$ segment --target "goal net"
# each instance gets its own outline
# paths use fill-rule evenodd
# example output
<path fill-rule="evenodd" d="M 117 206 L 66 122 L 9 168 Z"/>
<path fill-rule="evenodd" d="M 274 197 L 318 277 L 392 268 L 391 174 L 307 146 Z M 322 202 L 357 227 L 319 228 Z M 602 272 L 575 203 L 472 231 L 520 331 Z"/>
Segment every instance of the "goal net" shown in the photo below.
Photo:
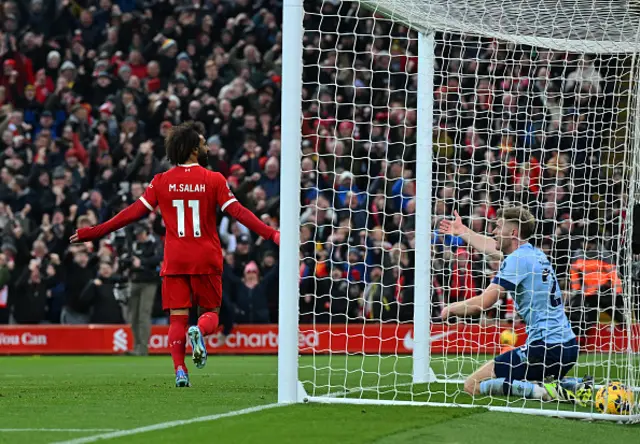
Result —
<path fill-rule="evenodd" d="M 639 419 L 640 323 L 631 247 L 632 214 L 638 195 L 638 63 L 640 11 L 626 1 L 373 0 L 369 1 L 304 1 L 302 41 L 301 132 L 294 121 L 282 123 L 296 133 L 301 153 L 292 152 L 298 171 L 288 171 L 283 158 L 283 177 L 292 174 L 300 184 L 294 192 L 300 195 L 300 213 L 292 206 L 299 229 L 297 264 L 298 320 L 281 316 L 280 327 L 298 322 L 297 397 L 316 402 L 397 403 L 472 406 L 549 415 L 634 421 Z M 498 272 L 502 262 L 437 227 L 458 212 L 465 226 L 488 236 L 494 229 L 497 209 L 514 204 L 525 204 L 537 220 L 531 243 L 547 254 L 561 290 L 554 302 L 563 305 L 580 347 L 578 362 L 568 376 L 578 378 L 591 375 L 607 396 L 584 406 L 561 402 L 538 402 L 515 396 L 467 395 L 463 380 L 498 354 L 526 343 L 526 329 L 511 294 L 502 294 L 497 303 L 481 313 L 440 321 L 443 307 L 481 294 Z M 287 76 L 287 57 L 300 64 L 299 45 L 288 43 L 286 9 L 300 3 L 285 0 L 284 95 L 295 78 Z M 606 390 L 611 381 L 625 387 L 627 391 Z"/>

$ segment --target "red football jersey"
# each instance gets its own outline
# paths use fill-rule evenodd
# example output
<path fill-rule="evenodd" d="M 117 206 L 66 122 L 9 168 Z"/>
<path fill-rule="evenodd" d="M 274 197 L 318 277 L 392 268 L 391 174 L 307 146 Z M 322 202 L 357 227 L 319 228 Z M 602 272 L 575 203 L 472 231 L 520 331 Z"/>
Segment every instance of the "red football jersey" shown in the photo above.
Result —
<path fill-rule="evenodd" d="M 152 210 L 159 206 L 166 229 L 164 259 L 160 275 L 221 274 L 223 269 L 223 256 L 217 229 L 216 217 L 217 207 L 223 209 L 236 200 L 225 179 L 220 173 L 208 170 L 197 164 L 188 164 L 175 167 L 166 172 L 156 175 L 140 199 L 147 208 Z"/>

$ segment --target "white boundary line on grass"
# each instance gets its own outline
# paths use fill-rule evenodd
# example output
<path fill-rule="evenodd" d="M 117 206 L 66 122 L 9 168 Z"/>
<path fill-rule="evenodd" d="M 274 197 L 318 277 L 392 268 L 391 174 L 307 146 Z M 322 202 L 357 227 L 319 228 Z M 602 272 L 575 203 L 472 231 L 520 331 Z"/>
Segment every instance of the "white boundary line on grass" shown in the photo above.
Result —
<path fill-rule="evenodd" d="M 90 428 L 86 429 L 80 428 L 0 428 L 0 433 L 5 432 L 111 432 L 116 431 L 119 429 L 99 428 Z"/>
<path fill-rule="evenodd" d="M 359 387 L 355 387 L 350 389 L 346 389 L 336 392 L 331 392 L 317 397 L 324 398 L 338 398 L 347 396 L 347 395 L 372 391 L 376 391 L 380 394 L 380 391 L 387 392 L 393 391 L 385 389 L 391 389 L 399 387 L 405 387 L 415 385 L 421 385 L 411 382 L 407 383 L 400 383 L 393 385 Z M 448 384 L 457 385 L 464 384 L 464 379 L 458 379 L 446 380 L 438 379 L 434 382 L 441 384 Z"/>
<path fill-rule="evenodd" d="M 258 412 L 284 405 L 282 404 L 273 403 L 264 405 L 212 415 L 204 416 L 183 420 L 178 420 L 154 424 L 137 428 L 117 431 L 95 435 L 54 443 L 55 444 L 84 444 L 96 442 L 101 440 L 105 440 L 155 431 L 201 422 L 214 421 L 220 419 L 248 414 Z"/>

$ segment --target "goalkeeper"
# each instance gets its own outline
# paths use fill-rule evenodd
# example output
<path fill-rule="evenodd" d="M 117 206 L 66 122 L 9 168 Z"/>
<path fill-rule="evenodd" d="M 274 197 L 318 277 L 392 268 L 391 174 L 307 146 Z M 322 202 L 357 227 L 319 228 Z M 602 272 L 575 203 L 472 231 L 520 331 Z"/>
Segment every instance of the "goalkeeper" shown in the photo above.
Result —
<path fill-rule="evenodd" d="M 591 399 L 593 390 L 592 378 L 564 378 L 578 360 L 579 347 L 564 311 L 561 291 L 549 258 L 540 250 L 527 241 L 534 233 L 536 221 L 526 208 L 519 206 L 499 209 L 493 239 L 475 232 L 464 226 L 456 211 L 454 220 L 443 220 L 440 225 L 441 232 L 458 236 L 477 250 L 501 262 L 500 271 L 481 295 L 451 304 L 443 309 L 441 318 L 474 316 L 493 306 L 504 291 L 511 292 L 518 313 L 526 325 L 527 339 L 523 347 L 513 349 L 496 357 L 482 366 L 466 379 L 463 389 L 470 395 L 494 395 L 503 396 L 514 395 L 531 399 L 569 401 L 583 406 Z"/>

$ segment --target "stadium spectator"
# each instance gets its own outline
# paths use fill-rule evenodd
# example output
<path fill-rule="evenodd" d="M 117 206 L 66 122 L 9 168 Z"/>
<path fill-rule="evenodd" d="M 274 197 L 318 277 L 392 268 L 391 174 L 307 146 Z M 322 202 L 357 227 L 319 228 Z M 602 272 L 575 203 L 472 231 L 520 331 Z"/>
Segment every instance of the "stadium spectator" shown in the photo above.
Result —
<path fill-rule="evenodd" d="M 245 265 L 242 278 L 238 278 L 235 274 L 229 271 L 228 267 L 225 267 L 225 282 L 228 286 L 231 297 L 228 302 L 233 306 L 234 319 L 236 323 L 242 323 L 261 324 L 270 322 L 269 311 L 269 302 L 268 291 L 272 281 L 277 278 L 278 266 L 271 267 L 264 276 L 260 277 L 260 271 L 256 262 L 251 261 Z"/>
<path fill-rule="evenodd" d="M 65 302 L 62 309 L 60 322 L 64 324 L 85 324 L 89 322 L 90 316 L 90 305 L 86 304 L 81 298 L 81 293 L 90 281 L 95 278 L 97 261 L 97 256 L 90 256 L 93 248 L 85 245 L 68 247 L 63 263 L 66 271 L 65 280 Z M 79 221 L 78 227 L 85 226 L 89 226 L 91 223 L 86 216 L 85 219 Z"/>
<path fill-rule="evenodd" d="M 113 276 L 113 266 L 108 262 L 104 261 L 100 263 L 97 277 L 88 283 L 81 293 L 80 298 L 85 304 L 90 306 L 90 323 L 95 324 L 119 324 L 124 323 L 122 312 L 122 308 L 116 298 L 116 285 L 119 281 L 119 278 Z"/>
<path fill-rule="evenodd" d="M 130 297 L 127 302 L 127 317 L 132 329 L 134 340 L 134 349 L 132 353 L 139 356 L 144 356 L 148 354 L 148 343 L 151 332 L 151 321 L 153 308 L 159 283 L 158 269 L 163 257 L 162 244 L 150 235 L 148 225 L 140 223 L 133 228 L 134 239 L 129 253 L 121 259 L 123 266 L 128 272 L 131 283 Z"/>

